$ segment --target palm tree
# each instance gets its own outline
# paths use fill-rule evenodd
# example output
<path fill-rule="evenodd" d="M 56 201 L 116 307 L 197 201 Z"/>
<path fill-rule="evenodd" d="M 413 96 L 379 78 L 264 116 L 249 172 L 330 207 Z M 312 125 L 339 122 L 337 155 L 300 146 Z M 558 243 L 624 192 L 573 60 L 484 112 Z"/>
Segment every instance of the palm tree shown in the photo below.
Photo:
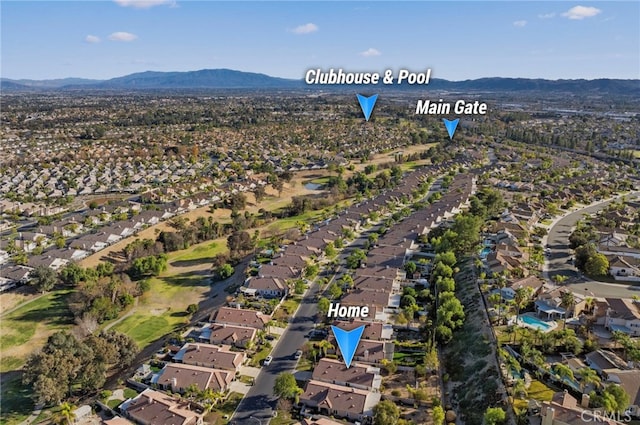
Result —
<path fill-rule="evenodd" d="M 592 314 L 595 306 L 595 299 L 592 297 L 587 297 L 585 300 L 585 309 L 588 313 Z"/>
<path fill-rule="evenodd" d="M 572 370 L 567 366 L 563 364 L 558 363 L 554 365 L 553 369 L 555 374 L 563 381 L 567 379 L 570 380 L 574 380 L 574 375 Z"/>
<path fill-rule="evenodd" d="M 563 330 L 566 326 L 566 323 L 567 317 L 569 314 L 569 310 L 572 309 L 575 303 L 575 298 L 572 292 L 570 291 L 564 291 L 561 295 L 561 301 L 560 306 L 564 308 L 565 310 L 564 318 L 563 323 Z"/>
<path fill-rule="evenodd" d="M 580 388 L 583 393 L 589 384 L 593 384 L 596 388 L 600 386 L 601 382 L 600 378 L 595 370 L 589 367 L 585 367 L 578 370 L 578 374 L 579 374 L 581 378 L 580 383 Z"/>
<path fill-rule="evenodd" d="M 58 408 L 55 412 L 51 419 L 54 424 L 59 425 L 71 425 L 74 421 L 76 417 L 74 412 L 76 407 L 70 403 L 64 401 Z"/>
<path fill-rule="evenodd" d="M 321 350 L 323 357 L 327 355 L 327 351 L 331 349 L 334 349 L 334 346 L 327 340 L 323 340 L 319 342 L 318 341 L 317 345 L 320 350 Z"/>
<path fill-rule="evenodd" d="M 527 392 L 525 383 L 523 379 L 517 379 L 514 383 L 512 390 L 512 394 L 516 397 L 523 398 L 527 396 Z"/>
<path fill-rule="evenodd" d="M 497 293 L 493 293 L 488 296 L 488 301 L 493 305 L 498 307 L 498 322 L 500 322 L 501 316 L 501 304 L 502 298 L 501 294 Z"/>
<path fill-rule="evenodd" d="M 270 332 L 270 328 L 275 325 L 275 322 L 273 320 L 269 320 L 269 321 L 265 323 L 266 331 L 268 335 Z"/>
<path fill-rule="evenodd" d="M 518 316 L 520 312 L 520 310 L 528 300 L 528 292 L 527 287 L 519 287 L 515 290 L 514 301 L 516 308 L 516 316 Z"/>

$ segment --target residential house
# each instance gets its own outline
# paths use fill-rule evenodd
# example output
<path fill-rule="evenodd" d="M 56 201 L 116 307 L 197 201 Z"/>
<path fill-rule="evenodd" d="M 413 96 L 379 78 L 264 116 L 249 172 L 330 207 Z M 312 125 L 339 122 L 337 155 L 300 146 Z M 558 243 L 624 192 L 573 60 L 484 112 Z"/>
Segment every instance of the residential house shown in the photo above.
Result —
<path fill-rule="evenodd" d="M 255 277 L 247 280 L 245 286 L 250 289 L 254 290 L 256 294 L 265 298 L 281 298 L 287 295 L 288 291 L 288 287 L 280 279 L 273 277 Z"/>
<path fill-rule="evenodd" d="M 200 391 L 210 389 L 216 392 L 226 392 L 234 378 L 234 372 L 230 371 L 176 363 L 169 363 L 158 373 L 153 376 L 151 383 L 165 390 L 169 390 L 174 393 L 184 393 L 185 389 L 194 386 Z"/>
<path fill-rule="evenodd" d="M 337 320 L 332 325 L 337 326 L 346 331 L 352 330 L 361 326 L 365 326 L 363 333 L 361 338 L 367 340 L 374 340 L 379 341 L 392 339 L 393 333 L 393 325 L 377 321 L 368 321 L 353 319 L 347 321 Z"/>
<path fill-rule="evenodd" d="M 321 359 L 313 370 L 312 379 L 315 380 L 348 387 L 352 387 L 370 391 L 374 391 L 379 390 L 382 381 L 379 368 L 368 365 L 354 363 L 347 368 L 344 362 L 326 358 Z"/>
<path fill-rule="evenodd" d="M 629 280 L 640 281 L 640 258 L 638 258 L 627 256 L 616 255 L 609 258 L 609 273 L 617 280 Z"/>
<path fill-rule="evenodd" d="M 614 353 L 607 350 L 596 350 L 585 355 L 586 364 L 601 375 L 604 375 L 604 370 L 617 369 L 626 369 L 627 366 L 626 362 Z"/>
<path fill-rule="evenodd" d="M 220 344 L 229 345 L 240 348 L 246 348 L 249 343 L 254 339 L 258 329 L 248 327 L 234 326 L 230 325 L 213 323 L 205 325 L 200 332 L 200 339 L 204 342 L 208 342 L 216 345 Z"/>
<path fill-rule="evenodd" d="M 217 369 L 230 370 L 238 372 L 246 357 L 244 352 L 231 351 L 229 346 L 224 345 L 220 346 L 202 343 L 186 343 L 173 358 L 174 362 Z"/>
<path fill-rule="evenodd" d="M 311 380 L 307 384 L 303 393 L 299 399 L 300 403 L 307 408 L 311 408 L 324 415 L 344 418 L 354 421 L 361 421 L 365 418 L 373 416 L 373 408 L 379 402 L 381 398 L 379 393 L 375 393 L 351 387 L 351 388 L 319 381 Z"/>
<path fill-rule="evenodd" d="M 271 316 L 270 316 L 258 311 L 245 309 L 226 307 L 220 307 L 217 311 L 213 312 L 210 318 L 210 322 L 229 325 L 254 328 L 260 330 L 264 328 L 265 324 L 271 320 Z"/>
<path fill-rule="evenodd" d="M 609 425 L 619 425 L 619 422 L 605 417 L 600 413 L 596 414 L 594 410 L 588 410 L 588 397 L 583 398 L 581 406 L 578 406 L 577 400 L 569 394 L 565 392 L 555 394 L 550 402 L 543 402 L 540 409 L 539 414 L 540 419 L 536 422 L 531 423 L 539 423 L 542 425 L 582 425 L 586 423 L 595 423 Z"/>
<path fill-rule="evenodd" d="M 606 379 L 606 383 L 612 383 L 620 385 L 630 397 L 629 412 L 632 416 L 640 417 L 640 370 L 636 369 L 626 370 L 610 369 L 604 371 Z"/>
<path fill-rule="evenodd" d="M 167 394 L 150 389 L 146 389 L 132 400 L 127 400 L 120 406 L 120 410 L 129 418 L 142 425 L 202 425 L 204 416 L 192 410 L 189 403 L 175 398 Z"/>
<path fill-rule="evenodd" d="M 606 298 L 609 307 L 608 307 L 605 318 L 605 327 L 612 331 L 620 331 L 632 336 L 640 336 L 640 304 L 638 301 L 618 298 Z"/>

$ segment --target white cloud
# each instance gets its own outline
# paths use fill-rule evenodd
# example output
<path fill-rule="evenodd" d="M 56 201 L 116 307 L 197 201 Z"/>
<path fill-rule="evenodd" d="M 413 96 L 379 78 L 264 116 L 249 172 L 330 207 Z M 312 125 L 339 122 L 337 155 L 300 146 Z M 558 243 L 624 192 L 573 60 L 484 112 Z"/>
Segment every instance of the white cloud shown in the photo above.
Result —
<path fill-rule="evenodd" d="M 306 23 L 308 24 L 301 25 L 291 30 L 291 32 L 292 32 L 296 34 L 307 34 L 311 33 L 316 32 L 320 29 L 319 28 L 316 24 L 312 23 Z"/>
<path fill-rule="evenodd" d="M 100 37 L 93 35 L 88 35 L 85 37 L 85 41 L 88 43 L 98 43 L 101 41 Z"/>
<path fill-rule="evenodd" d="M 514 21 L 513 24 L 514 27 L 523 27 L 527 25 L 527 21 L 525 20 L 516 20 L 518 21 Z"/>
<path fill-rule="evenodd" d="M 139 9 L 147 9 L 156 6 L 168 4 L 171 5 L 175 5 L 175 2 L 171 0 L 114 0 L 117 4 L 123 7 L 131 7 Z"/>
<path fill-rule="evenodd" d="M 361 52 L 360 55 L 366 57 L 380 56 L 381 54 L 382 53 L 378 50 L 374 48 L 370 48 L 365 51 Z"/>
<path fill-rule="evenodd" d="M 540 14 L 539 13 L 538 18 L 543 19 L 550 19 L 555 17 L 556 15 L 555 11 L 550 13 Z"/>
<path fill-rule="evenodd" d="M 566 12 L 561 15 L 565 17 L 572 20 L 581 20 L 586 18 L 593 17 L 601 13 L 602 11 L 594 7 L 586 6 L 575 6 Z"/>
<path fill-rule="evenodd" d="M 131 33 L 125 32 L 114 32 L 108 36 L 109 40 L 113 41 L 130 42 L 135 40 L 138 38 L 137 35 Z"/>

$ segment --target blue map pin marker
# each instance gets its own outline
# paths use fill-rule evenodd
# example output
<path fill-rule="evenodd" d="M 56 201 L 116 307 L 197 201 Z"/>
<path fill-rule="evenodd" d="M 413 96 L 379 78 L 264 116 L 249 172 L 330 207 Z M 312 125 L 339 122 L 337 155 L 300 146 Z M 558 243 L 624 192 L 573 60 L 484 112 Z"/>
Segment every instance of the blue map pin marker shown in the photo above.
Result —
<path fill-rule="evenodd" d="M 337 327 L 332 325 L 331 327 L 339 348 L 344 360 L 346 367 L 349 368 L 360 340 L 364 331 L 365 325 L 363 325 L 350 331 L 346 331 Z"/>
<path fill-rule="evenodd" d="M 444 123 L 450 138 L 451 139 L 452 139 L 455 132 L 458 124 L 459 122 L 459 118 L 456 119 L 451 121 L 448 120 L 443 118 Z"/>
<path fill-rule="evenodd" d="M 358 101 L 364 114 L 366 121 L 369 121 L 370 116 L 378 97 L 378 94 L 375 94 L 369 97 L 364 96 L 359 94 L 357 94 Z"/>

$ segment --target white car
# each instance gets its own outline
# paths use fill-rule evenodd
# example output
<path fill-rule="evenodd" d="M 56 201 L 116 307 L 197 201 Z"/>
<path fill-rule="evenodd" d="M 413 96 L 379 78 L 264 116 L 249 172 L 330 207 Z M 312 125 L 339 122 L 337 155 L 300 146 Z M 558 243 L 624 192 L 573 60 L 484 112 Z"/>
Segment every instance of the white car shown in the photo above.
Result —
<path fill-rule="evenodd" d="M 268 356 L 264 359 L 263 366 L 269 366 L 271 363 L 273 359 L 272 356 Z"/>
<path fill-rule="evenodd" d="M 294 357 L 296 360 L 300 359 L 303 353 L 301 350 L 297 350 L 294 355 Z"/>

